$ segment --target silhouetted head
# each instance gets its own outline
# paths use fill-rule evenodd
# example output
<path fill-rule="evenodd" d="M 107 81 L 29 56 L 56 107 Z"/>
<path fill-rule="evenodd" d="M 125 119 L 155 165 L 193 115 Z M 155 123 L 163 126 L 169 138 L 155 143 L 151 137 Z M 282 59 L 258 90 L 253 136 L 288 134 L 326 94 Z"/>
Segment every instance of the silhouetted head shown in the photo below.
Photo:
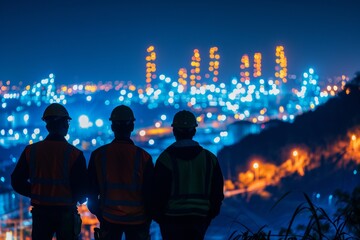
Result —
<path fill-rule="evenodd" d="M 71 119 L 68 112 L 65 107 L 60 104 L 56 103 L 51 103 L 45 110 L 42 117 L 42 120 L 46 122 L 46 127 L 49 133 L 54 134 L 58 134 L 62 136 L 66 136 L 69 126 L 69 122 Z"/>
<path fill-rule="evenodd" d="M 135 118 L 133 112 L 130 107 L 123 105 L 121 105 L 114 108 L 109 119 L 112 123 L 111 128 L 115 135 L 115 137 L 130 137 L 131 133 L 134 129 L 134 124 Z"/>
<path fill-rule="evenodd" d="M 178 112 L 174 115 L 173 121 L 171 126 L 173 127 L 173 133 L 177 141 L 180 140 L 188 139 L 192 139 L 195 135 L 196 131 L 196 127 L 198 126 L 196 119 L 193 113 L 189 111 L 183 110 Z"/>

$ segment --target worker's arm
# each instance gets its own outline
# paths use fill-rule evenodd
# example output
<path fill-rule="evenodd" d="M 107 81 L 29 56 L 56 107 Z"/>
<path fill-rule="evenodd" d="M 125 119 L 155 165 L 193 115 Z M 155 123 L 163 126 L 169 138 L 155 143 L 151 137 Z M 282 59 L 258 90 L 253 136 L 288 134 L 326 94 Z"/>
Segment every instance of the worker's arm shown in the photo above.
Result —
<path fill-rule="evenodd" d="M 217 160 L 214 169 L 212 182 L 212 186 L 210 198 L 210 210 L 209 217 L 212 218 L 216 217 L 219 214 L 221 205 L 224 198 L 224 195 L 223 190 L 224 184 L 222 172 L 218 161 Z"/>
<path fill-rule="evenodd" d="M 156 162 L 154 170 L 153 190 L 152 197 L 152 203 L 154 215 L 154 220 L 158 222 L 162 221 L 162 216 L 164 215 L 167 204 L 169 200 L 171 191 L 172 175 L 171 171 L 163 164 L 159 161 L 160 158 L 165 156 L 164 155 L 160 155 Z"/>
<path fill-rule="evenodd" d="M 152 185 L 154 169 L 154 164 L 153 164 L 151 156 L 149 156 L 144 169 L 143 184 L 143 194 L 145 209 L 147 215 L 152 216 L 153 214 L 151 203 L 152 189 Z"/>
<path fill-rule="evenodd" d="M 91 213 L 97 216 L 98 218 L 101 217 L 100 205 L 100 201 L 98 197 L 100 195 L 100 191 L 95 164 L 94 157 L 94 153 L 92 153 L 90 159 L 88 169 L 88 179 L 89 185 L 88 202 L 87 206 Z"/>
<path fill-rule="evenodd" d="M 86 165 L 86 161 L 84 156 L 82 152 L 76 160 L 71 170 L 71 176 L 70 174 L 71 180 L 71 187 L 73 195 L 77 202 L 81 204 L 85 202 L 86 200 L 87 195 L 88 191 L 88 179 Z"/>
<path fill-rule="evenodd" d="M 23 151 L 16 165 L 14 170 L 11 175 L 11 184 L 14 190 L 18 193 L 24 196 L 29 197 L 30 197 L 31 193 L 31 185 L 29 181 L 29 166 L 26 160 L 26 158 L 25 151 Z"/>

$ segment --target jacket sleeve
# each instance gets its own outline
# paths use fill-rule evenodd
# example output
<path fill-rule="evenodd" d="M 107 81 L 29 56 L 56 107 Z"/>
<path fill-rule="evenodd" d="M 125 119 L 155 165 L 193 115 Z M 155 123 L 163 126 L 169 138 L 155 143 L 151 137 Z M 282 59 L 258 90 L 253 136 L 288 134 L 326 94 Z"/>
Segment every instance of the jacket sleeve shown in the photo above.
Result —
<path fill-rule="evenodd" d="M 210 218 L 214 218 L 219 214 L 223 199 L 224 199 L 224 195 L 223 190 L 224 182 L 222 172 L 218 161 L 216 161 L 216 165 L 214 167 L 213 177 L 212 182 L 212 186 L 210 198 L 210 209 L 209 216 Z"/>
<path fill-rule="evenodd" d="M 153 194 L 152 191 L 152 185 L 154 170 L 154 165 L 151 156 L 149 156 L 149 158 L 144 168 L 143 185 L 143 195 L 145 208 L 145 212 L 146 212 L 148 216 L 152 216 L 151 196 Z"/>
<path fill-rule="evenodd" d="M 11 175 L 11 184 L 14 190 L 18 193 L 22 195 L 27 197 L 31 197 L 31 185 L 29 181 L 29 166 L 26 160 L 26 158 L 25 151 L 23 151 Z"/>
<path fill-rule="evenodd" d="M 84 156 L 82 152 L 81 152 L 75 162 L 71 170 L 70 176 L 72 193 L 76 201 L 80 203 L 80 204 L 85 203 L 88 190 L 88 181 L 86 165 L 86 161 Z"/>
<path fill-rule="evenodd" d="M 162 153 L 157 160 L 155 164 L 154 173 L 152 201 L 153 211 L 154 212 L 153 219 L 159 223 L 161 220 L 165 213 L 166 207 L 168 202 L 170 198 L 171 190 L 172 174 L 170 170 L 159 160 L 164 157 L 165 157 Z"/>
<path fill-rule="evenodd" d="M 100 198 L 99 200 L 100 191 L 99 182 L 97 178 L 97 174 L 95 164 L 95 157 L 94 151 L 91 155 L 88 168 L 88 181 L 89 185 L 88 198 L 88 203 L 87 205 L 90 212 L 98 217 L 98 220 L 101 216 L 100 205 Z"/>

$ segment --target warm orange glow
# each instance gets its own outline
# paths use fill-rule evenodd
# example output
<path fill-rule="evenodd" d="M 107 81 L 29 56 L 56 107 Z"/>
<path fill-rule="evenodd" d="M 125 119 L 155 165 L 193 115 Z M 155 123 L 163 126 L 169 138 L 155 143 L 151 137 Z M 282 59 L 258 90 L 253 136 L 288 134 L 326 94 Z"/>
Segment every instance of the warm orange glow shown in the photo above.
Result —
<path fill-rule="evenodd" d="M 273 186 L 278 185 L 283 178 L 292 175 L 296 173 L 300 176 L 304 176 L 307 171 L 320 167 L 321 162 L 324 158 L 335 163 L 337 162 L 337 167 L 341 168 L 349 162 L 355 162 L 356 164 L 360 164 L 360 138 L 356 137 L 360 135 L 360 128 L 358 127 L 348 132 L 348 138 L 340 139 L 325 148 L 320 148 L 311 152 L 305 146 L 297 147 L 295 150 L 290 148 L 285 151 L 289 151 L 289 157 L 283 159 L 281 164 L 277 165 L 270 163 L 266 163 L 266 159 L 261 159 L 261 166 L 258 161 L 252 161 L 249 159 L 251 163 L 247 171 L 238 173 L 236 180 L 233 183 L 236 189 L 226 188 L 225 191 L 225 196 L 229 197 L 234 195 L 246 193 L 248 198 L 255 194 L 256 194 L 264 198 L 270 197 L 270 193 L 265 190 L 267 186 Z M 344 147 L 347 148 L 342 156 L 342 161 L 337 161 L 339 151 L 343 151 Z M 227 182 L 228 187 L 232 185 Z M 240 116 L 234 117 L 239 118 Z M 257 166 L 256 163 L 260 165 Z"/>
<path fill-rule="evenodd" d="M 352 142 L 353 141 L 357 141 L 355 140 L 357 139 L 355 134 L 354 133 L 351 137 Z"/>
<path fill-rule="evenodd" d="M 152 45 L 148 47 L 147 52 L 151 52 L 154 51 L 154 45 L 153 47 Z"/>
<path fill-rule="evenodd" d="M 147 129 L 146 131 L 146 135 L 149 136 L 153 136 L 155 135 L 159 136 L 168 134 L 172 133 L 172 128 L 170 127 L 161 127 L 163 128 L 159 127 L 161 128 L 155 128 Z"/>
<path fill-rule="evenodd" d="M 279 112 L 282 113 L 283 113 L 285 109 L 283 108 L 285 107 L 281 106 L 279 108 Z"/>
<path fill-rule="evenodd" d="M 292 154 L 294 157 L 298 156 L 298 152 L 299 151 L 295 150 L 292 152 Z"/>

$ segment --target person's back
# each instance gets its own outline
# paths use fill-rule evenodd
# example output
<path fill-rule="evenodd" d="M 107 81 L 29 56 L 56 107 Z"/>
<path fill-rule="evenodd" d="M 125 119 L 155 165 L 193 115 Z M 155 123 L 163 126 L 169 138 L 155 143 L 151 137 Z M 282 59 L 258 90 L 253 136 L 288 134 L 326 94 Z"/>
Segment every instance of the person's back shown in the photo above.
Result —
<path fill-rule="evenodd" d="M 90 211 L 97 216 L 100 222 L 101 235 L 101 239 L 119 239 L 124 232 L 127 239 L 148 239 L 149 235 L 149 225 L 151 220 L 148 213 L 149 209 L 148 205 L 149 199 L 153 167 L 151 156 L 144 150 L 134 144 L 130 137 L 131 132 L 133 131 L 135 118 L 130 108 L 122 105 L 114 109 L 110 118 L 112 122 L 112 129 L 115 134 L 115 139 L 110 143 L 100 147 L 91 154 L 88 171 L 90 180 L 91 189 L 88 206 Z"/>
<path fill-rule="evenodd" d="M 76 204 L 86 201 L 87 181 L 86 162 L 82 152 L 67 142 L 64 137 L 67 133 L 70 118 L 65 108 L 59 104 L 51 104 L 44 111 L 43 119 L 49 132 L 48 136 L 42 141 L 27 146 L 23 152 L 11 176 L 12 184 L 14 190 L 23 195 L 31 198 L 33 226 L 32 227 L 32 239 L 37 240 L 42 240 L 51 239 L 55 233 L 58 240 L 64 239 L 77 239 L 80 232 L 81 220 L 77 210 Z"/>
<path fill-rule="evenodd" d="M 161 232 L 163 239 L 203 239 L 206 231 L 212 219 L 218 215 L 223 197 L 223 177 L 216 156 L 209 151 L 200 146 L 197 142 L 192 139 L 196 132 L 195 128 L 197 125 L 196 120 L 193 114 L 187 111 L 180 111 L 174 117 L 173 125 L 173 130 L 176 141 L 164 151 L 160 155 L 156 162 L 154 174 L 153 205 L 155 214 L 154 218 L 159 223 Z"/>

